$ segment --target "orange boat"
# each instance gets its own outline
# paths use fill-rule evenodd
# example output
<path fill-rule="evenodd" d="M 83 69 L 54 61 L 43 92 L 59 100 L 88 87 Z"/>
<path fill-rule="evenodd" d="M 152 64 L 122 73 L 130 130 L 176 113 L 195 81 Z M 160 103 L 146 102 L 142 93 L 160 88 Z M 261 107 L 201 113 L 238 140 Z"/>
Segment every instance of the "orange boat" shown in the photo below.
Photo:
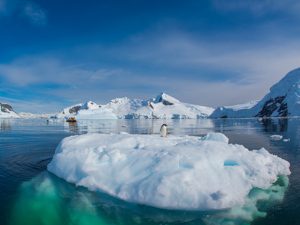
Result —
<path fill-rule="evenodd" d="M 74 117 L 71 117 L 67 118 L 66 122 L 77 122 L 76 118 Z"/>

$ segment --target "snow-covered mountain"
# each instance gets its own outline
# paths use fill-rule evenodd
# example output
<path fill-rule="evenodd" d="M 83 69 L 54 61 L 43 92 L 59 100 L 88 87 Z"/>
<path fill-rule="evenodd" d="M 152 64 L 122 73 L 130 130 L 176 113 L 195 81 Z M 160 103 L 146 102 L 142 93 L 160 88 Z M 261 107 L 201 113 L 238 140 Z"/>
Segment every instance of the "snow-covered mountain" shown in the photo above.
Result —
<path fill-rule="evenodd" d="M 180 102 L 179 100 L 171 96 L 164 93 L 161 93 L 155 98 L 149 100 L 131 99 L 126 97 L 113 99 L 108 103 L 104 105 L 98 105 L 90 101 L 84 104 L 79 104 L 66 108 L 61 112 L 56 115 L 56 118 L 62 118 L 72 116 L 76 116 L 76 118 L 90 118 L 92 119 L 96 117 L 99 118 L 105 118 L 133 119 L 137 119 L 141 118 L 148 119 L 187 119 L 204 118 L 209 116 L 212 112 L 213 108 L 208 107 L 189 104 Z"/>
<path fill-rule="evenodd" d="M 112 111 L 112 110 L 105 109 L 99 105 L 94 102 L 90 101 L 86 101 L 88 102 L 78 104 L 68 107 L 64 109 L 59 113 L 52 117 L 55 118 L 59 118 L 57 119 L 63 118 L 67 118 L 71 116 L 76 116 L 77 119 L 117 119 L 117 117 Z"/>
<path fill-rule="evenodd" d="M 261 100 L 257 102 L 252 102 L 247 104 L 232 106 L 225 106 L 217 108 L 210 116 L 212 118 L 235 118 L 258 117 L 279 117 L 296 116 L 300 116 L 300 67 L 290 72 L 282 79 L 277 83 L 270 88 L 270 92 Z"/>
<path fill-rule="evenodd" d="M 209 107 L 194 105 L 180 102 L 179 100 L 165 93 L 161 93 L 155 98 L 148 100 L 144 100 L 124 98 L 120 98 L 112 100 L 111 102 L 102 107 L 112 109 L 114 113 L 119 117 L 117 118 L 136 119 L 142 118 L 149 119 L 186 119 L 203 118 L 207 117 L 212 113 L 213 109 Z"/>
<path fill-rule="evenodd" d="M 0 118 L 19 118 L 19 115 L 15 112 L 14 111 L 11 105 L 4 103 L 0 103 Z"/>

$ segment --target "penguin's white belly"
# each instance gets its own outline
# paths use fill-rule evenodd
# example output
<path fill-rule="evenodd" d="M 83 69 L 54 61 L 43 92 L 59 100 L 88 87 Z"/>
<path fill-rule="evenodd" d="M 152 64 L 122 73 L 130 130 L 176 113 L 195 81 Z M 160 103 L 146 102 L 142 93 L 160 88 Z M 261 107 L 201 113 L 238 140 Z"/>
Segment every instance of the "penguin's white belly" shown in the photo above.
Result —
<path fill-rule="evenodd" d="M 162 137 L 166 137 L 167 135 L 167 127 L 166 126 L 162 126 L 160 130 L 160 133 Z"/>

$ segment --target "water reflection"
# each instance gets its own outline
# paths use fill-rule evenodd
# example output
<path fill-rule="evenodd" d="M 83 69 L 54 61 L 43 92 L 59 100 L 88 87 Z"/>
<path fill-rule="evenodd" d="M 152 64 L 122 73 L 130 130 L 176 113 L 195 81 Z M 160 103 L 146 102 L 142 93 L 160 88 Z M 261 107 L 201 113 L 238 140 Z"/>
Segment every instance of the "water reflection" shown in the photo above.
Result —
<path fill-rule="evenodd" d="M 0 131 L 6 131 L 11 130 L 11 125 L 10 120 L 2 119 L 0 119 Z"/>
<path fill-rule="evenodd" d="M 79 132 L 79 128 L 77 122 L 69 122 L 68 124 L 67 122 L 69 132 L 72 133 L 78 134 L 77 133 Z"/>
<path fill-rule="evenodd" d="M 281 118 L 277 119 L 262 119 L 261 122 L 264 128 L 264 131 L 267 132 L 286 132 L 288 129 L 288 119 L 284 118 Z"/>
<path fill-rule="evenodd" d="M 214 130 L 214 124 L 212 120 L 204 119 L 198 120 L 81 120 L 76 123 L 63 123 L 65 130 L 71 133 L 114 133 L 125 132 L 135 134 L 159 134 L 160 126 L 165 123 L 168 124 L 169 133 L 177 135 L 187 135 L 185 134 L 194 135 L 202 135 Z"/>

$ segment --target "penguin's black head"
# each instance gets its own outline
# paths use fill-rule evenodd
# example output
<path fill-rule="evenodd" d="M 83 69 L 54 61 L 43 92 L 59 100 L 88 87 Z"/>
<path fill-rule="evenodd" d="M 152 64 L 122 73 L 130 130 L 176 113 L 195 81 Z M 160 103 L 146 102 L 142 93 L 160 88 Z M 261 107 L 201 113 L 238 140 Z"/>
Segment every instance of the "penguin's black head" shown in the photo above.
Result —
<path fill-rule="evenodd" d="M 166 126 L 167 128 L 167 124 L 162 124 L 162 126 Z"/>

